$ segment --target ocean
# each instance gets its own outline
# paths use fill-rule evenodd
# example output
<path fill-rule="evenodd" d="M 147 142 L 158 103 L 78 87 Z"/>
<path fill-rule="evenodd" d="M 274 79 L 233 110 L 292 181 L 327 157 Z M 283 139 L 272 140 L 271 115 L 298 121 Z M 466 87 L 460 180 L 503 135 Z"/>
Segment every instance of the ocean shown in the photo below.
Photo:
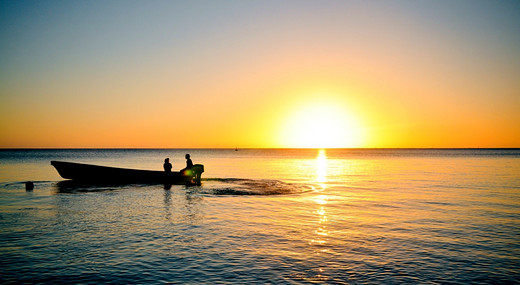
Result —
<path fill-rule="evenodd" d="M 46 150 L 0 150 L 0 284 L 62 283 L 89 284 L 448 284 L 520 284 L 520 149 L 237 149 L 96 149 Z M 205 164 L 202 186 L 175 185 L 169 189 L 153 184 L 103 185 L 71 185 L 64 182 L 50 163 L 52 159 L 120 167 L 161 170 L 164 158 L 169 157 L 175 171 L 184 167 L 187 152 L 195 163 Z M 34 181 L 34 191 L 25 191 L 25 181 Z"/>

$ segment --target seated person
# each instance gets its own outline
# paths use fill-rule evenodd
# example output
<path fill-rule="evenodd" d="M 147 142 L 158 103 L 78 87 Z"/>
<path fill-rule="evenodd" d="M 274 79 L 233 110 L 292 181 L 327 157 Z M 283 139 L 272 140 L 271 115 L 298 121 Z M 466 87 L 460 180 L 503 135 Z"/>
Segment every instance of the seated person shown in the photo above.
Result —
<path fill-rule="evenodd" d="M 193 163 L 191 159 L 189 154 L 186 154 L 185 156 L 186 160 L 186 164 L 187 164 L 186 168 L 185 168 L 179 171 L 184 175 L 193 175 L 187 170 L 191 170 L 192 166 L 193 168 Z"/>
<path fill-rule="evenodd" d="M 166 158 L 163 165 L 164 169 L 165 172 L 170 173 L 172 168 L 172 164 L 169 162 L 169 158 Z"/>

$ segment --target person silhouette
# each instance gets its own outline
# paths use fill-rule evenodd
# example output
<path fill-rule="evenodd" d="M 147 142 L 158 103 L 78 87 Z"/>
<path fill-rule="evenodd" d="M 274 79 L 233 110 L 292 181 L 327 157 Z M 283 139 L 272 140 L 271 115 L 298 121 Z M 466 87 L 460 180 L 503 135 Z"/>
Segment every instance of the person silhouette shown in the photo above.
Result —
<path fill-rule="evenodd" d="M 187 154 L 185 155 L 187 166 L 187 167 L 185 168 L 190 169 L 193 167 L 193 163 L 191 159 L 189 154 Z"/>
<path fill-rule="evenodd" d="M 164 161 L 163 168 L 164 166 L 164 171 L 168 173 L 170 173 L 172 168 L 172 164 L 169 162 L 169 158 L 166 158 Z"/>
<path fill-rule="evenodd" d="M 192 170 L 190 169 L 193 168 L 193 163 L 190 157 L 190 154 L 186 154 L 185 156 L 186 160 L 186 167 L 180 171 L 181 173 L 185 175 L 189 175 L 190 174 L 188 170 Z"/>

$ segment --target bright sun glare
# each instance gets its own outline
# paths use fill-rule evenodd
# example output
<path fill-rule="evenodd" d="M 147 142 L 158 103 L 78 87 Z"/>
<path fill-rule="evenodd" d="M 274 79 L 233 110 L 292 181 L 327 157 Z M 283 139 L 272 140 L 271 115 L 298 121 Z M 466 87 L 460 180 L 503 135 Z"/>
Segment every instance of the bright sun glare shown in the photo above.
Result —
<path fill-rule="evenodd" d="M 361 129 L 357 122 L 346 109 L 342 105 L 329 102 L 313 102 L 299 109 L 292 114 L 283 128 L 281 136 L 286 147 L 317 148 L 339 148 L 360 147 L 363 139 Z"/>

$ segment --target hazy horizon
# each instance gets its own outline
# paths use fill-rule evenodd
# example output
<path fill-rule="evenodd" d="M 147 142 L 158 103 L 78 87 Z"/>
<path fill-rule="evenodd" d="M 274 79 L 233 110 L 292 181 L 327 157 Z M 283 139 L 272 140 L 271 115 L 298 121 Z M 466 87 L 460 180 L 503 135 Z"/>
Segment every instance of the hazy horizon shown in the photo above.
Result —
<path fill-rule="evenodd" d="M 237 148 L 233 147 L 192 147 L 194 148 L 186 147 L 130 147 L 126 148 L 116 147 L 65 147 L 61 148 L 49 147 L 34 147 L 30 148 L 0 148 L 0 150 L 75 150 L 151 150 L 169 150 L 167 149 L 176 150 L 238 150 L 236 151 L 245 150 L 495 150 L 493 149 L 502 150 L 506 150 L 510 149 L 513 150 L 520 149 L 520 147 L 357 147 L 331 148 L 309 147 L 258 147 L 254 148 L 250 147 Z"/>

